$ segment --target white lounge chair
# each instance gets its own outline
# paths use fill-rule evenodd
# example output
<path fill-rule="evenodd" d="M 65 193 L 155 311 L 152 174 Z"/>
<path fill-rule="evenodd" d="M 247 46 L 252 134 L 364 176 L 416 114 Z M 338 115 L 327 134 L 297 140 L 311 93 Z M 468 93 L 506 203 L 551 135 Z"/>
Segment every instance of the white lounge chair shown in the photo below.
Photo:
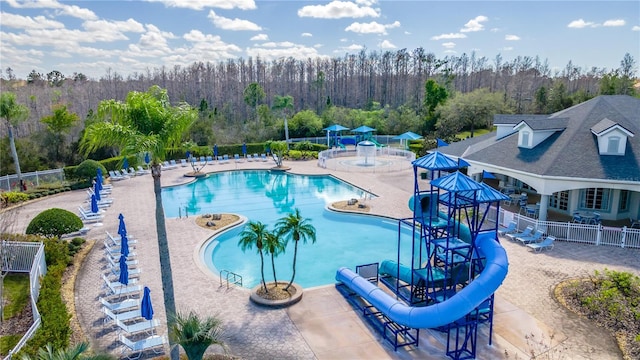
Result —
<path fill-rule="evenodd" d="M 239 154 L 234 154 L 234 159 L 236 163 L 239 163 L 244 161 L 240 158 Z"/>
<path fill-rule="evenodd" d="M 129 335 L 133 335 L 147 332 L 150 335 L 152 335 L 155 328 L 159 326 L 159 322 L 157 319 L 147 320 L 142 321 L 128 324 L 121 320 L 115 319 L 116 325 L 123 331 Z"/>
<path fill-rule="evenodd" d="M 180 165 L 183 167 L 187 167 L 188 165 L 188 163 L 186 159 L 181 159 L 180 161 Z"/>
<path fill-rule="evenodd" d="M 126 299 L 122 301 L 110 302 L 105 297 L 100 297 L 99 300 L 103 307 L 109 309 L 110 311 L 115 313 L 124 311 L 131 310 L 140 306 L 140 300 L 136 299 Z"/>
<path fill-rule="evenodd" d="M 123 334 L 120 334 L 119 339 L 123 346 L 122 353 L 124 354 L 127 350 L 132 353 L 124 357 L 131 360 L 139 359 L 143 352 L 150 350 L 154 352 L 155 354 L 159 354 L 163 352 L 164 347 L 168 342 L 166 336 L 154 335 L 137 341 L 133 341 L 128 338 Z"/>
<path fill-rule="evenodd" d="M 109 267 L 119 269 L 119 256 L 115 259 L 111 256 L 106 254 L 105 258 L 107 259 Z M 128 266 L 130 271 L 138 265 L 138 260 L 134 259 L 129 259 L 127 260 L 127 264 Z"/>
<path fill-rule="evenodd" d="M 111 246 L 105 241 L 104 245 L 105 249 L 105 253 L 109 255 L 113 258 L 119 258 L 121 254 L 121 250 L 119 245 L 117 246 Z M 134 250 L 134 248 L 131 244 L 129 248 L 129 253 L 127 256 L 128 259 L 136 257 L 137 255 Z"/>
<path fill-rule="evenodd" d="M 125 322 L 130 321 L 143 320 L 140 309 L 137 309 L 124 312 L 115 313 L 106 307 L 103 307 L 102 310 L 106 316 L 104 320 L 104 324 L 114 321 L 118 321 Z"/>
<path fill-rule="evenodd" d="M 246 157 L 248 162 L 253 162 L 254 160 L 251 154 L 247 154 Z"/>
<path fill-rule="evenodd" d="M 543 241 L 536 243 L 534 243 L 526 244 L 527 247 L 534 250 L 535 251 L 539 252 L 547 249 L 549 250 L 553 249 L 554 245 L 554 241 L 557 239 L 553 236 L 547 236 Z"/>
<path fill-rule="evenodd" d="M 530 236 L 534 231 L 533 226 L 527 226 L 522 232 L 518 232 L 507 234 L 506 233 L 506 237 L 510 240 L 514 242 L 517 237 L 527 236 Z"/>
<path fill-rule="evenodd" d="M 125 177 L 116 173 L 116 172 L 112 170 L 108 172 L 111 180 L 113 181 L 117 181 L 124 180 L 125 178 Z"/>
<path fill-rule="evenodd" d="M 268 160 L 266 154 L 262 153 L 260 156 L 262 161 L 265 162 L 269 161 Z"/>
<path fill-rule="evenodd" d="M 111 234 L 107 231 L 105 231 L 105 232 L 107 236 L 105 240 L 110 246 L 120 246 L 121 242 L 121 236 L 119 235 L 115 235 L 115 236 Z M 127 233 L 127 237 L 129 245 L 132 245 L 137 243 L 137 241 L 132 235 L 128 234 Z"/>
<path fill-rule="evenodd" d="M 224 154 L 221 161 L 220 159 L 219 161 L 222 165 L 223 164 L 229 163 L 229 156 L 226 154 Z"/>
<path fill-rule="evenodd" d="M 142 286 L 134 284 L 125 286 L 118 282 L 114 282 L 109 280 L 103 274 L 103 278 L 107 287 L 109 296 L 110 295 L 126 296 L 138 294 L 139 295 L 142 290 Z"/>
<path fill-rule="evenodd" d="M 95 213 L 87 213 L 82 207 L 78 207 L 79 212 L 79 216 L 83 223 L 100 222 L 101 222 L 104 217 L 104 215 Z"/>

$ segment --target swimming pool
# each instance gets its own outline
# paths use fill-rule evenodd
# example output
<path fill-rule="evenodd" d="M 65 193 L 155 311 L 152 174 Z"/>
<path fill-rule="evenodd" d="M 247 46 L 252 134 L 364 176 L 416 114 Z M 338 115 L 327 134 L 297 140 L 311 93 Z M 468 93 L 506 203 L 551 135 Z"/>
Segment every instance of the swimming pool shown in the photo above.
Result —
<path fill-rule="evenodd" d="M 305 287 L 333 284 L 336 270 L 343 266 L 353 267 L 357 265 L 397 258 L 398 221 L 382 217 L 340 213 L 327 210 L 326 206 L 332 202 L 354 198 L 362 199 L 364 191 L 330 176 L 308 176 L 266 171 L 231 171 L 211 174 L 207 177 L 188 184 L 163 189 L 163 203 L 167 217 L 184 216 L 186 210 L 190 215 L 210 213 L 235 213 L 245 216 L 250 220 L 263 222 L 271 229 L 277 220 L 298 207 L 302 216 L 310 219 L 317 232 L 317 243 L 299 244 L 295 282 Z M 244 227 L 236 227 L 219 235 L 206 245 L 203 252 L 203 261 L 216 276 L 219 270 L 227 270 L 242 275 L 244 287 L 252 287 L 260 283 L 260 261 L 255 249 L 244 252 L 237 246 L 238 235 Z M 292 271 L 293 244 L 289 245 L 286 253 L 276 258 L 276 269 L 279 281 L 289 281 Z M 409 243 L 403 250 L 402 259 L 411 259 L 411 229 L 407 228 L 402 231 L 402 241 Z M 270 256 L 265 256 L 265 277 L 267 281 L 272 281 Z"/>

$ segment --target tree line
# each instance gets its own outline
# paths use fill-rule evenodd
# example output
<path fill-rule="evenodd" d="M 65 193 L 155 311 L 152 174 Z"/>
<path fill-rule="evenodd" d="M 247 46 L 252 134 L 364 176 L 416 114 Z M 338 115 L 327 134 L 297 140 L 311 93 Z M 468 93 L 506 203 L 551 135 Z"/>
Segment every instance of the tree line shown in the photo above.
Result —
<path fill-rule="evenodd" d="M 124 100 L 130 91 L 145 91 L 153 85 L 166 89 L 172 103 L 186 102 L 199 111 L 199 120 L 194 123 L 188 136 L 198 144 L 205 145 L 284 139 L 286 123 L 291 137 L 322 135 L 322 128 L 336 122 L 352 128 L 362 125 L 374 127 L 381 133 L 399 133 L 409 130 L 425 135 L 437 133 L 443 137 L 461 129 L 472 129 L 489 125 L 494 113 L 552 113 L 601 94 L 634 94 L 636 60 L 629 54 L 625 54 L 618 69 L 595 68 L 583 69 L 570 62 L 563 69 L 553 71 L 547 61 L 538 57 L 520 56 L 506 62 L 499 53 L 494 59 L 464 54 L 440 59 L 421 48 L 410 51 L 363 51 L 341 57 L 298 60 L 289 57 L 266 62 L 260 58 L 234 59 L 218 62 L 197 62 L 188 66 L 160 67 L 126 75 L 109 68 L 99 79 L 90 79 L 82 73 L 64 75 L 55 69 L 45 75 L 33 71 L 20 80 L 9 67 L 2 72 L 2 92 L 10 91 L 16 94 L 16 101 L 29 109 L 29 117 L 13 127 L 19 151 L 31 148 L 43 150 L 34 154 L 39 163 L 48 165 L 77 163 L 77 142 L 84 128 L 94 120 L 98 104 L 105 99 Z M 0 170 L 4 174 L 10 166 L 10 157 L 1 157 Z M 8 127 L 2 125 L 0 132 L 5 153 Z M 482 102 L 484 107 L 470 110 L 472 102 Z"/>

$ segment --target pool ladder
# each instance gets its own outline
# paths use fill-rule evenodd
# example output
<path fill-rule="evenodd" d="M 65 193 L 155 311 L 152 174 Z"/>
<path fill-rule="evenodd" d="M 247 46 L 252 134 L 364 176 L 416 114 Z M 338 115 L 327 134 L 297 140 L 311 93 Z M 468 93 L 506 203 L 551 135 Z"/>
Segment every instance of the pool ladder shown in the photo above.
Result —
<path fill-rule="evenodd" d="M 226 287 L 228 290 L 230 284 L 234 285 L 238 285 L 242 288 L 242 276 L 233 272 L 226 270 L 222 270 L 221 269 L 219 279 L 220 277 L 220 287 L 224 286 L 223 285 L 223 274 L 226 283 Z"/>

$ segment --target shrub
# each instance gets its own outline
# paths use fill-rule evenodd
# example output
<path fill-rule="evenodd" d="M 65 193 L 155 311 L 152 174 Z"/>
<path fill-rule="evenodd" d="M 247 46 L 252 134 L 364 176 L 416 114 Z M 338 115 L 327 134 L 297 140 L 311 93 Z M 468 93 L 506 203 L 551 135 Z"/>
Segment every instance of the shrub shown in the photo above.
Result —
<path fill-rule="evenodd" d="M 288 155 L 289 158 L 293 160 L 300 160 L 302 157 L 302 152 L 298 150 L 289 150 Z"/>
<path fill-rule="evenodd" d="M 17 192 L 12 191 L 8 192 L 5 192 L 0 194 L 4 203 L 11 204 L 13 204 L 29 200 L 29 195 L 21 192 Z"/>
<path fill-rule="evenodd" d="M 59 237 L 66 234 L 78 231 L 83 227 L 83 223 L 77 215 L 66 210 L 57 208 L 52 208 L 42 212 L 32 219 L 26 230 L 26 234 L 41 235 L 48 237 Z"/>
<path fill-rule="evenodd" d="M 79 164 L 76 169 L 74 178 L 91 181 L 97 174 L 97 169 L 100 168 L 105 175 L 107 172 L 106 168 L 100 163 L 94 160 L 88 159 Z"/>
<path fill-rule="evenodd" d="M 86 242 L 85 239 L 78 237 L 74 237 L 68 244 L 68 252 L 70 256 L 75 256 L 79 251 L 84 243 Z"/>
<path fill-rule="evenodd" d="M 303 142 L 298 142 L 294 144 L 293 148 L 296 150 L 304 151 L 305 150 L 309 151 L 314 149 L 314 148 L 313 144 L 309 141 L 301 141 Z"/>

